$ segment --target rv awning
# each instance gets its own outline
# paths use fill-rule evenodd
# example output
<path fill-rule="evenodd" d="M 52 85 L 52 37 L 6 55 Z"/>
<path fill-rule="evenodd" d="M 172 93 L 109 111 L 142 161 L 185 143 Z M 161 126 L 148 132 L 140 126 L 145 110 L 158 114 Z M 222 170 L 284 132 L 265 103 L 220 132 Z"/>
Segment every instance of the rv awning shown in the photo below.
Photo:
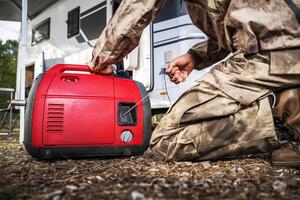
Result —
<path fill-rule="evenodd" d="M 21 21 L 22 11 L 22 0 L 0 0 L 0 20 L 17 21 Z M 44 10 L 54 3 L 58 1 L 59 0 L 28 0 L 28 18 L 32 19 L 42 12 Z"/>

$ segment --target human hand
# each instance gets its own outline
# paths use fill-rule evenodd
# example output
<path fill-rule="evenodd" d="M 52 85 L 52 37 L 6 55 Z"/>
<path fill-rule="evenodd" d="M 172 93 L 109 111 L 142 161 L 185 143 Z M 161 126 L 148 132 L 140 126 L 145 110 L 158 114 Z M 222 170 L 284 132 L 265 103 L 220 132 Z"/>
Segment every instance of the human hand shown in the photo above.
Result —
<path fill-rule="evenodd" d="M 92 69 L 91 69 L 94 73 L 98 74 L 107 75 L 111 75 L 115 69 L 116 68 L 112 65 L 108 66 L 102 69 L 100 69 L 96 71 Z"/>
<path fill-rule="evenodd" d="M 190 54 L 186 53 L 186 54 L 180 56 L 172 60 L 166 69 L 166 73 L 170 78 L 173 83 L 178 84 L 185 81 L 188 76 L 192 71 L 194 68 L 196 64 Z"/>

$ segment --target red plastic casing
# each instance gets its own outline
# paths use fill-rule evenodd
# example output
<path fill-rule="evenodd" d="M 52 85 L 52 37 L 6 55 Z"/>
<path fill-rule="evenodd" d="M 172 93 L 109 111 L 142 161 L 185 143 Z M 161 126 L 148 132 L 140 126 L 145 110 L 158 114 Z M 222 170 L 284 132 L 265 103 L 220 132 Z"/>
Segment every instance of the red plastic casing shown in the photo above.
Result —
<path fill-rule="evenodd" d="M 118 123 L 118 106 L 119 102 L 138 103 L 142 98 L 141 93 L 133 80 L 123 78 L 119 78 L 113 75 L 97 75 L 89 73 L 89 66 L 79 65 L 70 65 L 60 64 L 54 66 L 46 72 L 42 78 L 35 94 L 32 113 L 32 122 L 31 138 L 32 146 L 39 148 L 49 147 L 54 148 L 70 147 L 107 146 L 128 146 L 141 145 L 143 142 L 143 108 L 142 104 L 138 104 L 137 108 L 137 124 L 134 126 L 120 126 Z M 120 135 L 123 130 L 130 130 L 133 134 L 133 138 L 131 142 L 125 143 L 121 140 Z"/>

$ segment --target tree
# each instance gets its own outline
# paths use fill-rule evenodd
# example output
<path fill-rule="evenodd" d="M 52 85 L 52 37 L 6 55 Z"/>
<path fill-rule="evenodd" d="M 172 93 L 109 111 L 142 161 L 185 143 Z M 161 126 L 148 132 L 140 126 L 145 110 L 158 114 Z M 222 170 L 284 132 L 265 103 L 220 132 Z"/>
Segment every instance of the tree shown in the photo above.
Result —
<path fill-rule="evenodd" d="M 8 40 L 4 43 L 1 39 L 0 42 L 0 87 L 11 88 L 15 88 L 16 82 L 17 61 L 18 47 L 18 42 L 13 40 Z M 5 108 L 7 105 L 7 100 L 4 96 L 0 96 L 0 108 Z"/>

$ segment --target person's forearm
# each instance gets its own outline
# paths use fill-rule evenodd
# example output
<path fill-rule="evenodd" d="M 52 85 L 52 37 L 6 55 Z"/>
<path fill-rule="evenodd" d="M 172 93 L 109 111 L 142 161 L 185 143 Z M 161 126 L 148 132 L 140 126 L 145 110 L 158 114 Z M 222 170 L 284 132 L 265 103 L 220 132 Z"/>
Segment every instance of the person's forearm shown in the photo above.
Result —
<path fill-rule="evenodd" d="M 117 11 L 106 27 L 97 41 L 95 47 L 93 51 L 92 59 L 89 65 L 91 69 L 96 72 L 100 72 L 102 70 L 106 67 L 117 62 L 124 57 L 134 49 L 138 44 L 142 33 L 144 29 L 154 18 L 166 0 L 150 0 L 146 1 L 140 0 L 124 0 L 120 5 Z"/>

